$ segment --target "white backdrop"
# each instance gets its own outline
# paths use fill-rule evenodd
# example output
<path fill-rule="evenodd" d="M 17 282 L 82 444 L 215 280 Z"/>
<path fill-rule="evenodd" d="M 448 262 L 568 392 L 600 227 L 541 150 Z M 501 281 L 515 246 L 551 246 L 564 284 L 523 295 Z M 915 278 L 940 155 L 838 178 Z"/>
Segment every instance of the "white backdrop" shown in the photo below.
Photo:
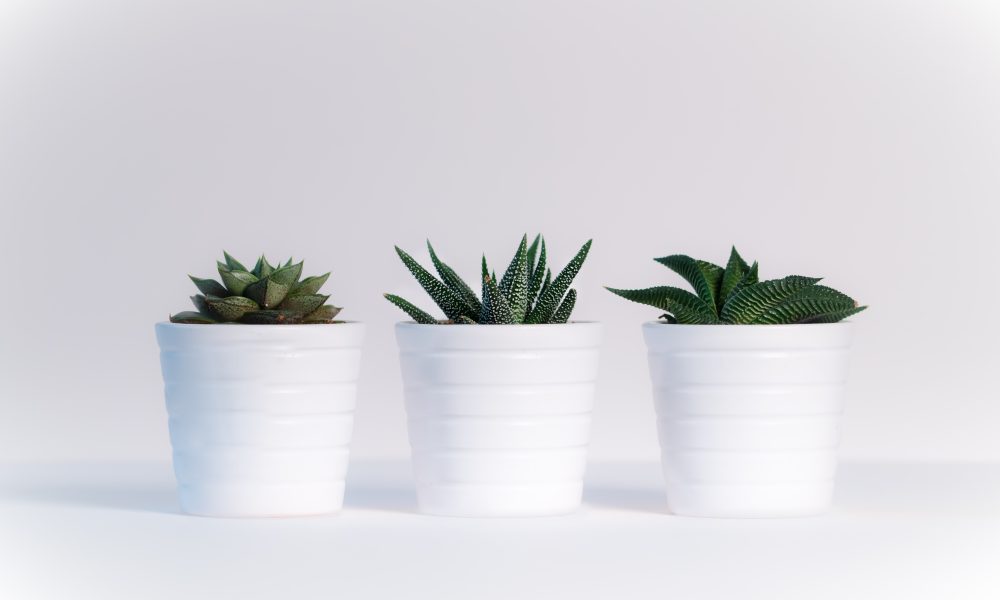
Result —
<path fill-rule="evenodd" d="M 249 261 L 257 254 L 304 257 L 308 273 L 334 271 L 327 288 L 347 318 L 369 323 L 355 434 L 355 457 L 405 457 L 407 444 L 392 323 L 402 317 L 380 294 L 392 290 L 429 305 L 393 253 L 393 243 L 420 255 L 427 236 L 461 272 L 474 276 L 483 250 L 499 266 L 508 260 L 522 232 L 544 231 L 557 262 L 565 262 L 587 237 L 596 241 L 577 285 L 581 294 L 574 317 L 604 321 L 607 330 L 592 448 L 594 458 L 656 457 L 656 438 L 639 324 L 657 312 L 613 298 L 601 285 L 642 286 L 677 280 L 651 257 L 680 252 L 723 262 L 733 242 L 769 276 L 815 274 L 872 306 L 860 316 L 843 449 L 846 456 L 909 459 L 1000 459 L 998 349 L 996 230 L 1000 215 L 1000 6 L 984 0 L 801 2 L 796 0 L 624 1 L 211 2 L 99 0 L 88 2 L 0 2 L 0 239 L 4 266 L 0 296 L 0 459 L 167 459 L 169 452 L 153 323 L 186 307 L 194 289 L 185 274 L 209 276 L 223 248 Z"/>

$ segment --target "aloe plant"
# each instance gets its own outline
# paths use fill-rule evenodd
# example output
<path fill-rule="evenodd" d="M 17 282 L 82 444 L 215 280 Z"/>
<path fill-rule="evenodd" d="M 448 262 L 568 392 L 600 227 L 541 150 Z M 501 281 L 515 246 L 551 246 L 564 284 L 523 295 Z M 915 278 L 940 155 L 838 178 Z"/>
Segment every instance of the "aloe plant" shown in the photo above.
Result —
<path fill-rule="evenodd" d="M 539 234 L 529 246 L 526 234 L 521 240 L 513 259 L 500 279 L 489 268 L 484 255 L 481 262 L 481 293 L 479 297 L 451 267 L 441 261 L 428 240 L 427 248 L 438 277 L 435 276 L 399 247 L 395 248 L 400 259 L 443 312 L 447 320 L 439 320 L 398 295 L 384 294 L 387 299 L 420 324 L 536 324 L 567 323 L 575 304 L 578 293 L 569 287 L 585 260 L 593 241 L 589 239 L 561 272 L 554 279 L 548 263 L 545 241 Z"/>
<path fill-rule="evenodd" d="M 326 304 L 330 296 L 318 293 L 331 273 L 300 279 L 304 262 L 293 263 L 291 258 L 283 264 L 271 265 L 262 254 L 253 268 L 249 269 L 224 251 L 225 262 L 217 262 L 221 282 L 189 276 L 201 293 L 190 298 L 198 311 L 186 311 L 170 316 L 170 322 L 194 324 L 233 323 L 260 324 L 331 323 L 342 308 Z"/>
<path fill-rule="evenodd" d="M 690 324 L 765 324 L 830 323 L 837 322 L 867 308 L 841 292 L 818 284 L 820 278 L 797 276 L 765 281 L 758 281 L 758 262 L 748 265 L 733 246 L 727 265 L 723 267 L 683 255 L 673 255 L 655 259 L 681 276 L 693 287 L 695 294 L 676 287 L 660 286 L 642 289 L 605 288 L 621 297 L 666 311 L 661 317 L 671 323 Z"/>

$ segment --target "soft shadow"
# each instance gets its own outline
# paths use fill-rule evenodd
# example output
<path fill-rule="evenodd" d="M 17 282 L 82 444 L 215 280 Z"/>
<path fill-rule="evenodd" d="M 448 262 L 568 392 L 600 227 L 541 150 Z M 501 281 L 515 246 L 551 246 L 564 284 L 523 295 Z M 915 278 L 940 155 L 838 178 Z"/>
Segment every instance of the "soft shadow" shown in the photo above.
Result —
<path fill-rule="evenodd" d="M 411 513 L 417 513 L 417 503 L 410 462 L 401 460 L 360 460 L 352 463 L 348 471 L 344 504 L 346 510 L 354 509 Z"/>
<path fill-rule="evenodd" d="M 74 507 L 179 514 L 175 488 L 171 486 L 146 486 L 112 485 L 42 485 L 7 488 L 2 491 L 3 495 L 15 500 L 33 503 Z"/>
<path fill-rule="evenodd" d="M 583 498 L 584 505 L 608 509 L 652 513 L 669 514 L 663 490 L 655 489 L 623 486 L 619 487 L 585 487 Z"/>

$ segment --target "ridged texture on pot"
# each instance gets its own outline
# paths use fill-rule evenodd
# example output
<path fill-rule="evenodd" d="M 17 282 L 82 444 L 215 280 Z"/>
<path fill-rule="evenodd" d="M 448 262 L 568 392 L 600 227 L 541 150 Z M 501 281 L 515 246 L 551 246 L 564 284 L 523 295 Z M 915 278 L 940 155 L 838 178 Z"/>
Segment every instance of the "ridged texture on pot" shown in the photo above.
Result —
<path fill-rule="evenodd" d="M 160 348 L 171 441 L 181 507 L 184 512 L 209 516 L 288 516 L 335 512 L 342 507 L 364 326 L 358 323 L 310 325 L 193 325 L 161 323 L 155 327 Z"/>
<path fill-rule="evenodd" d="M 421 325 L 401 323 L 395 328 L 400 349 L 415 479 L 420 509 L 425 513 L 452 516 L 519 516 L 561 514 L 574 511 L 580 506 L 602 327 L 597 323 L 576 323 L 553 325 Z"/>
<path fill-rule="evenodd" d="M 716 517 L 759 517 L 802 516 L 822 513 L 829 508 L 833 489 L 844 388 L 847 377 L 851 324 L 829 324 L 744 326 L 738 325 L 686 325 L 647 323 L 644 327 L 655 400 L 668 504 L 674 514 Z"/>

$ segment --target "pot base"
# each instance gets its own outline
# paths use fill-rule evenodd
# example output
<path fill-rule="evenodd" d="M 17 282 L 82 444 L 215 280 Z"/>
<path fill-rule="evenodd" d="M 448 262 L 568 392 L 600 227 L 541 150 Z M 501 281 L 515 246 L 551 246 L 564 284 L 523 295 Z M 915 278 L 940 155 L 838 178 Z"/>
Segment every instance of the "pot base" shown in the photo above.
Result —
<path fill-rule="evenodd" d="M 580 507 L 582 495 L 582 482 L 569 482 L 558 484 L 502 485 L 476 484 L 439 484 L 418 486 L 417 492 L 419 511 L 427 515 L 460 517 L 527 517 L 564 515 L 574 513 Z"/>

